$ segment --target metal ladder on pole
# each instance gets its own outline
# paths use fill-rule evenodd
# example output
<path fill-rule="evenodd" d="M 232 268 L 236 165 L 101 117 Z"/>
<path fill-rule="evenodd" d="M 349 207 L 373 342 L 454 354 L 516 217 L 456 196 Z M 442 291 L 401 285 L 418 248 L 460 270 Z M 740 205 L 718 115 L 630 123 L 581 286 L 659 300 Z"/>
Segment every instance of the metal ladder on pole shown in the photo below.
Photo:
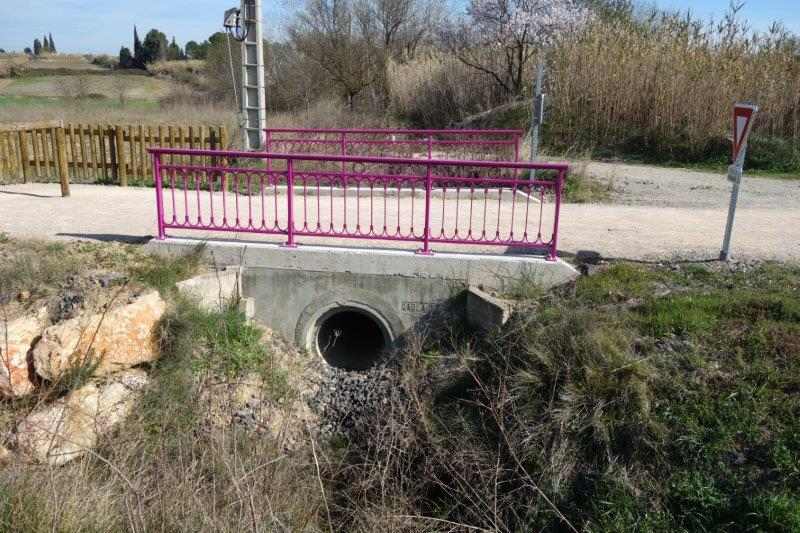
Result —
<path fill-rule="evenodd" d="M 246 36 L 242 43 L 242 87 L 241 110 L 243 118 L 242 130 L 243 148 L 248 151 L 262 150 L 264 145 L 264 131 L 267 125 L 266 116 L 266 98 L 262 14 L 262 0 L 242 0 L 241 14 Z"/>

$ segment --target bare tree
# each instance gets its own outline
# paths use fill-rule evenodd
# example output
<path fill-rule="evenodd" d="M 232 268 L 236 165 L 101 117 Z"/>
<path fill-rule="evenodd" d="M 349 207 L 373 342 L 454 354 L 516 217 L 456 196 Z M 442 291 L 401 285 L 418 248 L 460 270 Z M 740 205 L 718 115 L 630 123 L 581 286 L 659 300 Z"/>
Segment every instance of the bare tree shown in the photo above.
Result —
<path fill-rule="evenodd" d="M 299 14 L 289 29 L 290 38 L 297 49 L 330 75 L 351 109 L 357 96 L 376 81 L 380 74 L 380 51 L 375 45 L 374 27 L 369 24 L 362 11 L 357 9 L 352 0 L 308 0 L 305 11 Z"/>
<path fill-rule="evenodd" d="M 377 29 L 381 37 L 381 45 L 385 53 L 400 61 L 413 58 L 419 45 L 427 38 L 431 36 L 441 17 L 441 3 L 431 0 L 362 0 L 360 4 L 360 10 L 368 16 Z"/>

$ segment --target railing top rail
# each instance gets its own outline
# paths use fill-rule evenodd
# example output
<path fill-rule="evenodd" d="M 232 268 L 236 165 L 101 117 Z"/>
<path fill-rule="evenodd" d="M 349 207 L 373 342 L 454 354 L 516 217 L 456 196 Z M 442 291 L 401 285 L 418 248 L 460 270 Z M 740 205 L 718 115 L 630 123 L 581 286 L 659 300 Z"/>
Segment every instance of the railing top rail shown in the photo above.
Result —
<path fill-rule="evenodd" d="M 203 156 L 210 157 L 306 161 L 356 163 L 389 164 L 425 166 L 465 166 L 481 168 L 497 168 L 527 170 L 545 170 L 568 171 L 569 167 L 568 163 L 527 162 L 459 160 L 403 158 L 394 157 L 350 156 L 318 154 L 278 153 L 187 149 L 152 147 L 147 149 L 150 154 L 159 155 Z"/>
<path fill-rule="evenodd" d="M 524 135 L 525 131 L 520 129 L 404 129 L 356 128 L 352 129 L 340 128 L 266 128 L 264 131 L 272 133 L 333 133 L 364 134 L 397 134 L 420 135 L 442 135 L 446 134 L 455 135 L 473 136 L 488 135 Z"/>

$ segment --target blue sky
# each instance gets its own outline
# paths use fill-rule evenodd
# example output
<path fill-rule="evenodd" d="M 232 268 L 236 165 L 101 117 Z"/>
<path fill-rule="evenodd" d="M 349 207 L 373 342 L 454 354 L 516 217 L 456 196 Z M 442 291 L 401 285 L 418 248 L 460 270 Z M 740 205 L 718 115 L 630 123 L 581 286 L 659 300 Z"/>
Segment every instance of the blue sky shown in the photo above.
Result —
<path fill-rule="evenodd" d="M 48 0 L 0 0 L 0 48 L 20 51 L 31 44 L 34 38 L 51 31 L 59 51 L 68 52 L 117 53 L 121 45 L 131 46 L 133 24 L 137 25 L 142 35 L 155 26 L 172 38 L 173 34 L 181 45 L 190 40 L 202 40 L 220 28 L 224 10 L 238 4 L 239 0 Z M 743 13 L 757 29 L 765 29 L 773 20 L 781 20 L 791 30 L 800 33 L 800 11 L 796 0 L 750 0 Z M 303 4 L 303 0 L 264 0 L 268 36 L 275 37 L 296 8 Z M 690 9 L 698 16 L 705 18 L 712 16 L 718 17 L 727 7 L 730 0 L 656 0 L 659 7 Z M 456 5 L 467 0 L 451 0 Z"/>

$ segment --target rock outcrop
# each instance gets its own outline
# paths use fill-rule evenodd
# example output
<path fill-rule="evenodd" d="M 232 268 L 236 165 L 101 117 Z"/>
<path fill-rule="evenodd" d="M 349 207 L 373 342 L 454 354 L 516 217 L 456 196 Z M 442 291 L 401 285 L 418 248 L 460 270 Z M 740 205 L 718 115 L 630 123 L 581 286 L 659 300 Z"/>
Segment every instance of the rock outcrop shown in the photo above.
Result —
<path fill-rule="evenodd" d="M 8 449 L 1 445 L 0 446 L 0 467 L 10 464 L 14 462 L 14 458 L 12 454 Z"/>
<path fill-rule="evenodd" d="M 31 394 L 35 389 L 35 385 L 32 379 L 33 375 L 29 354 L 32 344 L 42 333 L 45 327 L 47 318 L 47 311 L 44 307 L 38 313 L 11 321 L 6 324 L 0 321 L 0 397 L 10 398 L 21 397 Z"/>
<path fill-rule="evenodd" d="M 33 363 L 36 373 L 46 380 L 55 381 L 76 368 L 85 367 L 93 369 L 93 375 L 100 376 L 122 371 L 158 358 L 160 354 L 156 328 L 166 309 L 166 304 L 157 292 L 149 292 L 130 304 L 112 309 L 106 313 L 71 319 L 46 329 L 33 350 Z"/>
<path fill-rule="evenodd" d="M 140 393 L 148 383 L 148 376 L 143 370 L 129 370 L 110 377 L 105 380 L 97 380 L 89 383 L 51 404 L 42 406 L 26 417 L 17 427 L 16 448 L 24 456 L 37 462 L 61 465 L 79 457 L 96 446 L 100 437 L 109 432 L 131 412 Z"/>

